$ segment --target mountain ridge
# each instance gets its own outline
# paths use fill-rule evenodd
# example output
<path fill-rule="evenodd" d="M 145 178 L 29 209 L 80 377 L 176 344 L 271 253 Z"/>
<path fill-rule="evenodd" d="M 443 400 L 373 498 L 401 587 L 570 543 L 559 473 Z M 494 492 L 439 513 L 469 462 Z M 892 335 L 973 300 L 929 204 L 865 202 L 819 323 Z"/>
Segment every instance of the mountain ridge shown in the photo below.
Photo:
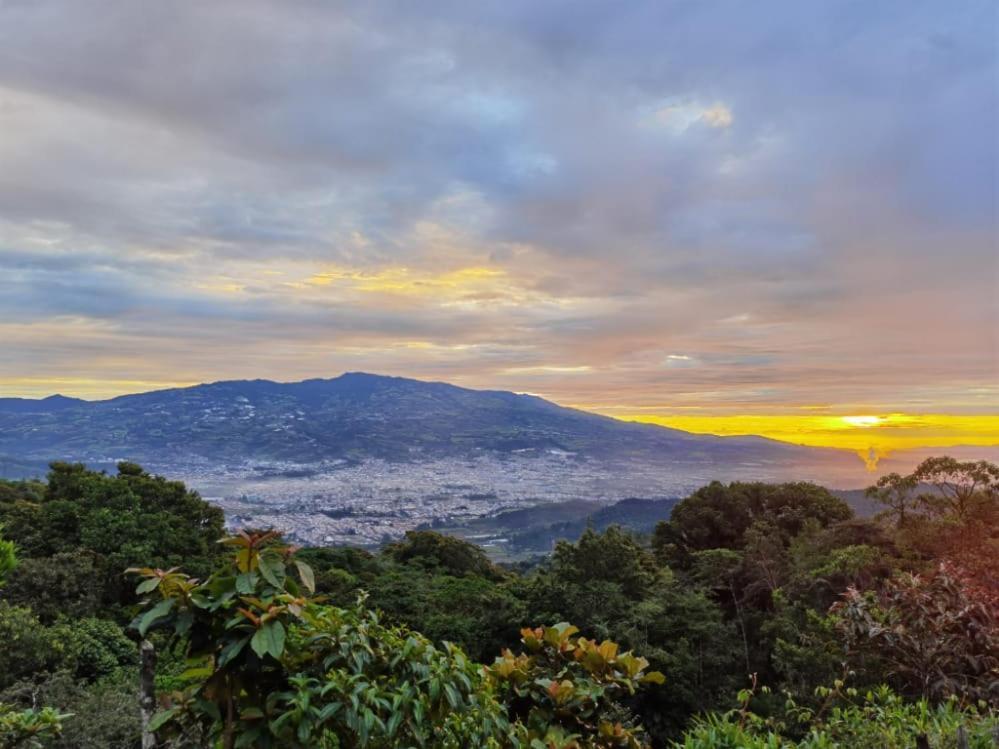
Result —
<path fill-rule="evenodd" d="M 348 371 L 334 378 L 313 378 L 291 383 L 264 379 L 226 380 L 89 401 L 58 396 L 35 400 L 0 398 L 0 454 L 18 458 L 95 460 L 119 457 L 138 460 L 175 460 L 194 457 L 223 463 L 249 459 L 309 462 L 371 458 L 399 459 L 492 452 L 558 452 L 589 457 L 701 460 L 767 460 L 843 455 L 844 451 L 800 446 L 756 436 L 723 437 L 697 434 L 661 426 L 624 421 L 551 402 L 539 396 L 500 390 L 475 390 L 443 382 Z"/>

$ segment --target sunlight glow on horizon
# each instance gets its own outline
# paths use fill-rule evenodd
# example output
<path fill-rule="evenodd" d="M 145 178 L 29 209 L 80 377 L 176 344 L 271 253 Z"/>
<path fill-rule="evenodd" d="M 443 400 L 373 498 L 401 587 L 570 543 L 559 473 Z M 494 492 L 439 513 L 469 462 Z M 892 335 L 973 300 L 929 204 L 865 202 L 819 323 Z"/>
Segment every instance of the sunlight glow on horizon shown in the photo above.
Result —
<path fill-rule="evenodd" d="M 972 415 L 935 413 L 923 414 L 894 413 L 877 415 L 758 414 L 716 415 L 619 414 L 609 414 L 623 420 L 654 424 L 696 433 L 724 436 L 755 435 L 801 445 L 847 449 L 863 454 L 871 450 L 883 453 L 891 451 L 917 448 L 967 446 L 999 446 L 999 415 L 983 414 Z"/>
<path fill-rule="evenodd" d="M 880 425 L 883 421 L 881 417 L 872 415 L 862 415 L 860 416 L 846 416 L 840 417 L 842 421 L 852 427 L 863 428 L 875 427 Z"/>

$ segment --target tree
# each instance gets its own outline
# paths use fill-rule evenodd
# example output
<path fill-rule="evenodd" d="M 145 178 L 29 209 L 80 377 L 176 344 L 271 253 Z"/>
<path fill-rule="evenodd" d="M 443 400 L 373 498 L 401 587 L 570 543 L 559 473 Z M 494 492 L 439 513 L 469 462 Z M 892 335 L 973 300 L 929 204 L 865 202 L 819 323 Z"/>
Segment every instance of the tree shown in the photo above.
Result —
<path fill-rule="evenodd" d="M 643 725 L 659 747 L 668 736 L 676 736 L 693 715 L 722 706 L 743 681 L 745 670 L 742 639 L 735 623 L 726 619 L 722 608 L 701 589 L 675 579 L 657 585 L 646 598 L 630 607 L 620 621 L 614 623 L 614 639 L 624 647 L 640 652 L 649 660 L 651 668 L 669 675 L 668 685 L 645 688 L 632 704 Z"/>
<path fill-rule="evenodd" d="M 716 594 L 726 595 L 732 603 L 742 640 L 745 671 L 746 675 L 752 672 L 748 628 L 742 602 L 742 595 L 739 589 L 738 576 L 744 561 L 743 555 L 730 549 L 717 548 L 698 551 L 693 556 L 690 578 L 706 589 Z"/>
<path fill-rule="evenodd" d="M 449 641 L 459 645 L 472 658 L 479 661 L 489 660 L 504 647 L 516 642 L 525 616 L 524 604 L 507 586 L 473 574 L 458 576 L 436 573 L 419 566 L 392 565 L 368 584 L 369 604 L 380 609 L 386 621 L 411 627 L 435 642 Z M 356 600 L 356 591 L 351 597 Z"/>
<path fill-rule="evenodd" d="M 552 556 L 552 571 L 557 577 L 570 583 L 591 583 L 595 581 L 603 581 L 619 585 L 624 595 L 635 600 L 646 593 L 658 574 L 653 558 L 629 533 L 618 526 L 611 526 L 602 533 L 588 528 L 576 543 L 558 542 Z"/>
<path fill-rule="evenodd" d="M 914 512 L 921 502 L 915 493 L 920 483 L 915 475 L 902 476 L 894 472 L 880 477 L 876 484 L 868 488 L 865 493 L 867 497 L 871 498 L 887 507 L 886 513 L 895 517 L 895 526 L 901 528 L 905 525 L 908 517 Z"/>
<path fill-rule="evenodd" d="M 62 617 L 78 618 L 106 614 L 101 602 L 101 588 L 95 582 L 100 582 L 104 573 L 98 557 L 90 552 L 59 552 L 48 558 L 27 558 L 21 561 L 9 580 L 3 592 L 4 598 L 14 604 L 29 606 L 44 624 L 50 624 Z"/>
<path fill-rule="evenodd" d="M 498 581 L 508 577 L 504 572 L 490 561 L 482 549 L 461 539 L 431 531 L 410 531 L 405 534 L 404 540 L 388 546 L 385 551 L 398 562 L 407 563 L 418 561 L 430 567 L 458 576 L 471 574 Z"/>
<path fill-rule="evenodd" d="M 931 484 L 937 491 L 933 494 L 924 494 L 920 497 L 927 508 L 939 514 L 949 514 L 962 523 L 968 522 L 981 510 L 994 507 L 999 497 L 999 466 L 985 461 L 975 461 L 961 462 L 947 456 L 925 459 L 915 470 L 910 478 L 919 483 Z"/>
<path fill-rule="evenodd" d="M 49 629 L 52 641 L 57 644 L 61 657 L 60 668 L 68 672 L 80 682 L 93 682 L 116 674 L 121 671 L 133 672 L 138 664 L 138 652 L 135 644 L 116 623 L 108 620 L 88 617 L 79 619 L 64 619 Z"/>
<path fill-rule="evenodd" d="M 623 620 L 638 601 L 648 594 L 660 578 L 672 576 L 669 570 L 658 568 L 653 557 L 632 535 L 618 527 L 613 526 L 601 533 L 588 528 L 576 543 L 559 542 L 549 560 L 524 584 L 522 596 L 526 599 L 528 616 L 530 621 L 574 621 L 588 636 L 613 637 L 614 624 Z"/>
<path fill-rule="evenodd" d="M 750 597 L 759 592 L 771 595 L 784 585 L 789 574 L 790 555 L 782 540 L 778 528 L 769 520 L 763 519 L 755 522 L 747 529 L 745 536 L 745 547 L 743 565 L 747 579 L 746 589 L 744 595 Z"/>
<path fill-rule="evenodd" d="M 82 681 L 68 671 L 61 670 L 56 673 L 21 681 L 0 694 L 0 702 L 8 704 L 13 709 L 36 711 L 35 705 L 58 705 L 61 731 L 58 736 L 49 735 L 44 737 L 44 746 L 48 749 L 135 749 L 140 743 L 140 724 L 136 696 L 135 674 L 122 671 L 93 683 Z M 0 739 L 0 747 L 6 746 Z"/>
<path fill-rule="evenodd" d="M 662 681 L 660 674 L 646 673 L 647 661 L 607 641 L 601 643 L 576 637 L 570 625 L 522 631 L 526 654 L 515 656 L 506 651 L 491 669 L 483 670 L 455 646 L 445 642 L 440 648 L 408 628 L 387 626 L 361 601 L 351 609 L 325 605 L 313 597 L 314 574 L 274 532 L 243 532 L 222 542 L 234 553 L 230 564 L 202 582 L 177 571 L 147 568 L 130 571 L 143 577 L 136 592 L 147 597 L 134 624 L 141 636 L 162 628 L 183 648 L 188 667 L 166 708 L 153 719 L 149 729 L 196 743 L 217 743 L 224 747 L 433 747 L 443 749 L 465 747 L 538 746 L 529 742 L 544 737 L 546 747 L 578 749 L 646 746 L 618 697 L 632 695 L 640 684 Z"/>
<path fill-rule="evenodd" d="M 42 672 L 53 671 L 60 662 L 60 647 L 54 640 L 50 631 L 41 624 L 29 608 L 12 606 L 7 601 L 0 601 L 0 643 L 4 643 L 0 650 L 0 689 L 6 688 L 20 679 Z"/>
<path fill-rule="evenodd" d="M 32 596 L 30 588 L 37 584 L 39 612 L 48 621 L 54 619 L 60 602 L 64 602 L 72 614 L 100 613 L 126 621 L 123 610 L 135 602 L 135 596 L 120 572 L 127 567 L 142 563 L 167 568 L 183 563 L 194 575 L 208 576 L 220 558 L 216 540 L 223 534 L 224 514 L 180 483 L 150 475 L 134 464 L 124 462 L 117 476 L 87 470 L 82 464 L 52 463 L 47 484 L 41 490 L 32 483 L 6 484 L 0 514 L 7 538 L 17 543 L 23 568 L 10 576 L 11 596 Z"/>
<path fill-rule="evenodd" d="M 717 548 L 740 550 L 746 546 L 746 533 L 758 521 L 765 520 L 772 524 L 775 537 L 785 546 L 811 523 L 823 527 L 851 518 L 853 514 L 848 505 L 824 488 L 805 482 L 777 484 L 736 482 L 726 485 L 719 482 L 712 483 L 696 491 L 674 508 L 669 520 L 658 524 L 653 539 L 653 546 L 659 559 L 685 568 L 693 551 Z"/>
<path fill-rule="evenodd" d="M 875 581 L 891 576 L 900 561 L 892 529 L 867 519 L 857 518 L 801 534 L 794 539 L 789 547 L 790 563 L 790 579 L 785 586 L 786 592 L 795 599 L 806 602 L 817 611 L 825 612 L 849 586 L 867 590 Z"/>
<path fill-rule="evenodd" d="M 0 524 L 0 587 L 3 587 L 6 582 L 8 577 L 17 565 L 16 549 L 16 545 L 13 541 L 7 540 L 3 537 L 3 526 Z"/>

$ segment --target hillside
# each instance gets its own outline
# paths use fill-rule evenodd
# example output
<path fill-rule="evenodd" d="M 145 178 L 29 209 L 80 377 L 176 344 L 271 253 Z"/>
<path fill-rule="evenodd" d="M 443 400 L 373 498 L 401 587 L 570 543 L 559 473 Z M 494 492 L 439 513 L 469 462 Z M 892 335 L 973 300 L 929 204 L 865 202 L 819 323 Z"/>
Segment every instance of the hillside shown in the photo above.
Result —
<path fill-rule="evenodd" d="M 10 459 L 71 459 L 97 462 L 120 458 L 159 463 L 195 459 L 223 464 L 254 460 L 306 463 L 333 460 L 436 458 L 485 452 L 504 454 L 561 451 L 594 458 L 627 458 L 719 464 L 749 462 L 835 460 L 855 462 L 855 458 L 839 451 L 805 448 L 753 437 L 722 438 L 621 421 L 557 405 L 538 397 L 499 391 L 476 391 L 442 383 L 350 372 L 335 378 L 283 383 L 264 380 L 230 381 L 123 396 L 107 400 L 87 402 L 57 396 L 42 400 L 0 399 L 0 455 Z"/>

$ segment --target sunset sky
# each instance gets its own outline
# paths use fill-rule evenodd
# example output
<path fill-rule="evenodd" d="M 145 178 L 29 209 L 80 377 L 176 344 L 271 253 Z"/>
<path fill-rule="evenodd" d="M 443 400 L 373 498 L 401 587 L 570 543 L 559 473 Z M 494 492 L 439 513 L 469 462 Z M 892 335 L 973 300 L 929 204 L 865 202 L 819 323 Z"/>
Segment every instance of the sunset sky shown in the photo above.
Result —
<path fill-rule="evenodd" d="M 89 398 L 220 379 L 329 377 L 358 370 L 535 393 L 567 405 L 699 431 L 756 434 L 854 449 L 999 443 L 999 119 L 998 4 L 984 2 L 770 2 L 764 14 L 755 3 L 639 2 L 229 2 L 0 0 L 0 396 L 74 395 Z"/>

